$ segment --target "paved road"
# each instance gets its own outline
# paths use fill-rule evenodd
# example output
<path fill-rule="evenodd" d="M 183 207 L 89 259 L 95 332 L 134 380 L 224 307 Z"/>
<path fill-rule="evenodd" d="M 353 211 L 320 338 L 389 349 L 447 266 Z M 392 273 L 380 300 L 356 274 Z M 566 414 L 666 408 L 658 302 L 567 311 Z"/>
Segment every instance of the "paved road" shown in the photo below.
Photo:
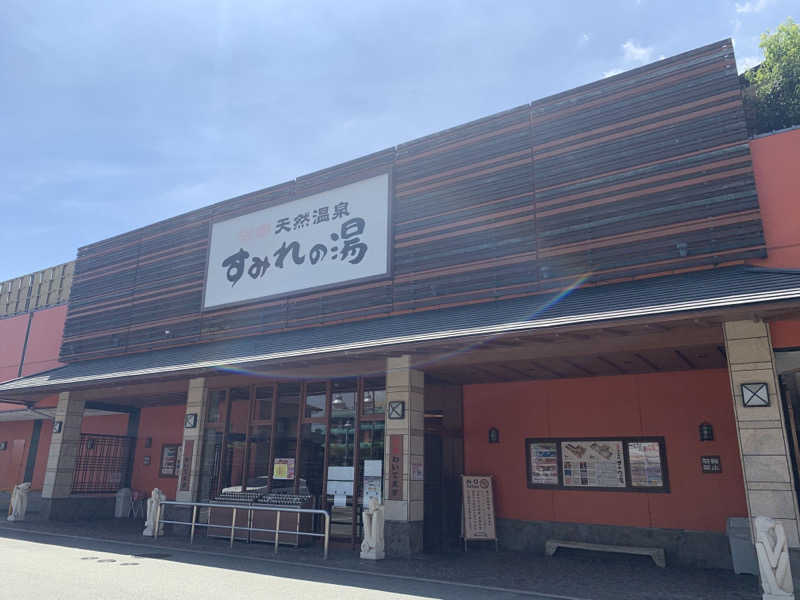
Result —
<path fill-rule="evenodd" d="M 345 599 L 349 600 L 442 599 L 454 600 L 531 598 L 552 600 L 553 596 L 522 594 L 442 583 L 331 569 L 321 569 L 189 551 L 106 541 L 49 537 L 45 534 L 13 533 L 2 531 L 0 535 L 0 597 L 12 599 L 82 600 L 91 599 L 114 600 L 172 600 L 231 599 Z"/>

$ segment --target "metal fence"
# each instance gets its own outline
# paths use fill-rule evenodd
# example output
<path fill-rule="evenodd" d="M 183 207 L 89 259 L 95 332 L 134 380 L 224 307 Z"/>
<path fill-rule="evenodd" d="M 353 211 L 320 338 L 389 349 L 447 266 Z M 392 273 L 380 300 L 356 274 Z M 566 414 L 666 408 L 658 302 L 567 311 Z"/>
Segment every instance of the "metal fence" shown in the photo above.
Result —
<path fill-rule="evenodd" d="M 278 506 L 271 506 L 248 504 L 244 505 L 215 503 L 164 501 L 157 506 L 153 535 L 156 541 L 158 537 L 160 526 L 164 524 L 182 525 L 190 527 L 190 544 L 194 541 L 196 527 L 215 528 L 229 530 L 229 541 L 231 548 L 235 540 L 236 533 L 241 531 L 267 533 L 274 534 L 274 554 L 278 552 L 281 534 L 288 536 L 307 536 L 317 538 L 323 538 L 323 546 L 324 558 L 327 559 L 328 555 L 330 532 L 330 515 L 327 511 L 320 509 L 301 509 Z M 322 533 L 314 531 L 303 531 L 298 527 L 291 530 L 281 530 L 281 513 L 298 516 L 302 514 L 324 516 L 324 525 Z M 231 525 L 220 525 L 204 522 L 198 519 L 198 509 L 215 509 L 231 510 Z M 164 514 L 167 505 L 187 507 L 192 509 L 192 521 L 181 521 L 165 519 Z M 275 513 L 275 528 L 252 527 L 254 511 L 267 511 Z M 247 525 L 242 525 L 237 518 L 238 514 L 247 515 Z"/>
<path fill-rule="evenodd" d="M 113 493 L 128 485 L 131 466 L 131 459 L 136 439 L 132 437 L 94 434 L 81 434 L 79 447 L 73 479 L 72 494 L 98 494 Z"/>

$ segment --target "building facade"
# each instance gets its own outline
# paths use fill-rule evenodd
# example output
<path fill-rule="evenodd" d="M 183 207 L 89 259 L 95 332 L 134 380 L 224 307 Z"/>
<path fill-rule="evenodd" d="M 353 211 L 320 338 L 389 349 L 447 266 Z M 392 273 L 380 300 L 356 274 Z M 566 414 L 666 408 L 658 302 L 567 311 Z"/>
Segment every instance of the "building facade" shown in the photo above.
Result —
<path fill-rule="evenodd" d="M 34 408 L 46 420 L 32 477 L 41 489 L 43 514 L 57 520 L 110 514 L 116 488 L 163 489 L 170 499 L 193 502 L 246 493 L 285 494 L 333 511 L 333 537 L 357 546 L 364 498 L 377 493 L 385 505 L 387 551 L 396 556 L 458 544 L 462 474 L 493 476 L 499 543 L 508 548 L 540 551 L 549 538 L 662 546 L 670 563 L 731 568 L 726 519 L 764 514 L 782 520 L 793 548 L 800 548 L 796 463 L 796 370 L 800 365 L 800 240 L 795 232 L 800 130 L 748 139 L 731 41 L 727 40 L 81 248 L 66 311 L 57 369 L 13 375 L 0 388 L 7 422 L 0 422 L 0 439 L 27 439 L 18 419 Z M 101 450 L 117 461 L 103 474 L 91 465 Z M 5 483 L 21 480 L 18 468 Z"/>

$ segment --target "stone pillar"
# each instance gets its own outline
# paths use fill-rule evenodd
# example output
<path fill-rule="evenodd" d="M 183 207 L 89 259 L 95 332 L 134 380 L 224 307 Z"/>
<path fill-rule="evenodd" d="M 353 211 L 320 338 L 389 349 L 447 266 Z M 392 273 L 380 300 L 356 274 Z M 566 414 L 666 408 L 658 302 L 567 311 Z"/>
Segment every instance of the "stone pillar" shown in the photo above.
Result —
<path fill-rule="evenodd" d="M 61 427 L 60 432 L 53 431 L 51 439 L 42 493 L 44 518 L 59 520 L 70 520 L 78 516 L 73 514 L 76 502 L 70 502 L 75 468 L 80 445 L 81 426 L 84 408 L 84 401 L 67 392 L 61 392 L 59 396 L 55 417 L 55 427 Z"/>
<path fill-rule="evenodd" d="M 790 547 L 800 547 L 800 526 L 787 437 L 768 325 L 762 321 L 749 321 L 724 322 L 725 342 L 748 509 L 751 520 L 759 515 L 773 518 L 783 523 Z M 769 406 L 744 406 L 741 386 L 744 383 L 766 383 L 768 387 Z"/>
<path fill-rule="evenodd" d="M 207 407 L 207 391 L 205 378 L 194 378 L 189 380 L 186 407 L 186 419 L 196 420 L 196 426 L 183 428 L 182 455 L 176 497 L 176 501 L 192 502 L 197 500 L 200 481 L 203 436 Z M 188 468 L 188 474 L 183 472 Z"/>
<path fill-rule="evenodd" d="M 424 464 L 424 373 L 410 368 L 410 355 L 387 358 L 386 389 L 385 452 L 384 467 L 385 547 L 387 556 L 407 556 L 423 551 L 424 490 L 423 472 Z M 401 498 L 392 500 L 392 442 L 402 440 L 402 488 Z M 393 418 L 393 409 L 398 401 L 404 403 L 403 419 Z"/>

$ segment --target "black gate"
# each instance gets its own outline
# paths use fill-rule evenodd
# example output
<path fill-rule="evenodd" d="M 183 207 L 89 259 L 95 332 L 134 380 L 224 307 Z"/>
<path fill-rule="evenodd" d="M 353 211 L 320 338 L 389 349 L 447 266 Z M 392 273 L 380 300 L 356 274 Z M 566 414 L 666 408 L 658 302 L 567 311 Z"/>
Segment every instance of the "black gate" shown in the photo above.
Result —
<path fill-rule="evenodd" d="M 77 455 L 72 488 L 72 494 L 94 494 L 113 493 L 129 485 L 132 453 L 135 446 L 136 437 L 90 434 L 81 434 L 79 450 Z"/>

